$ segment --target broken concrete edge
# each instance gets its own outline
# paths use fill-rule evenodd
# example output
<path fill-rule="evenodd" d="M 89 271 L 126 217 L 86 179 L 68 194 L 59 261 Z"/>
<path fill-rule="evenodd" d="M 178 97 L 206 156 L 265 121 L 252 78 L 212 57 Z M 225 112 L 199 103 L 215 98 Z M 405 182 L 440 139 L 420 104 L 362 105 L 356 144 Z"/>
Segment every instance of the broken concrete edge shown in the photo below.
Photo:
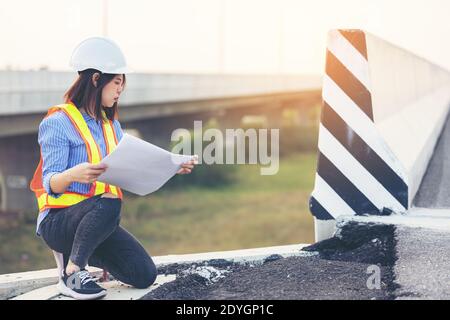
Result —
<path fill-rule="evenodd" d="M 394 213 L 389 216 L 375 216 L 371 215 L 363 216 L 341 216 L 336 221 L 336 231 L 332 237 L 303 248 L 303 250 L 317 253 L 320 258 L 326 259 L 352 261 L 387 266 L 387 274 L 384 275 L 383 282 L 386 281 L 390 299 L 394 300 L 415 299 L 430 299 L 431 295 L 426 293 L 425 287 L 430 286 L 430 282 L 418 284 L 421 279 L 409 278 L 410 284 L 414 283 L 417 290 L 413 290 L 407 286 L 404 273 L 413 267 L 417 275 L 424 273 L 428 274 L 426 263 L 418 266 L 414 263 L 410 266 L 405 267 L 405 257 L 400 248 L 408 248 L 411 241 L 421 243 L 422 239 L 421 234 L 436 237 L 436 241 L 443 239 L 445 235 L 450 234 L 450 209 L 435 209 L 413 208 L 407 213 Z M 446 274 L 447 265 L 443 262 L 436 264 L 432 254 L 443 256 L 448 248 L 445 244 L 434 250 L 430 251 L 428 260 L 424 258 L 427 263 L 440 270 L 441 274 Z M 433 289 L 437 292 L 448 291 L 449 284 L 442 281 L 438 274 L 433 280 L 438 287 Z M 410 235 L 418 235 L 405 240 L 404 234 L 406 229 Z M 399 265 L 403 260 L 403 270 Z M 379 241 L 380 245 L 376 246 Z"/>
<path fill-rule="evenodd" d="M 367 215 L 355 216 L 341 216 L 336 221 L 336 228 L 339 229 L 348 222 L 372 223 L 398 225 L 414 228 L 422 228 L 440 231 L 450 232 L 450 210 L 432 209 L 419 208 L 413 207 L 406 213 L 394 213 L 388 216 Z"/>
<path fill-rule="evenodd" d="M 310 245 L 300 244 L 272 247 L 216 252 L 211 252 L 192 254 L 159 256 L 154 258 L 160 275 L 170 275 L 183 276 L 187 274 L 198 273 L 203 277 L 200 273 L 207 273 L 206 277 L 219 271 L 219 277 L 221 272 L 231 269 L 235 264 L 246 265 L 256 265 L 291 256 L 307 256 L 316 255 L 320 258 L 366 263 L 386 266 L 388 271 L 384 276 L 383 281 L 387 283 L 390 299 L 397 299 L 408 298 L 402 293 L 396 280 L 395 268 L 397 260 L 397 232 L 401 227 L 431 229 L 448 232 L 449 220 L 450 216 L 440 214 L 427 216 L 417 213 L 409 215 L 395 214 L 388 216 L 340 216 L 336 222 L 336 232 L 332 238 Z M 0 297 L 4 299 L 7 293 L 10 297 L 17 296 L 19 291 L 25 292 L 57 282 L 56 269 L 44 270 L 4 275 L 0 275 Z M 100 276 L 101 270 L 92 267 L 91 271 Z"/>
<path fill-rule="evenodd" d="M 176 274 L 191 267 L 199 264 L 213 266 L 221 266 L 234 263 L 241 264 L 251 263 L 256 264 L 262 263 L 280 258 L 292 256 L 310 255 L 316 253 L 309 253 L 301 250 L 308 244 L 295 244 L 291 245 L 277 246 L 237 250 L 212 252 L 189 254 L 157 256 L 153 257 L 156 266 L 159 274 Z M 58 281 L 58 272 L 56 267 L 52 269 L 48 269 L 0 275 L 0 300 L 10 299 L 36 289 L 56 284 Z M 86 267 L 95 277 L 101 277 L 103 270 L 93 267 Z"/>
<path fill-rule="evenodd" d="M 175 280 L 177 276 L 173 275 L 166 276 L 164 275 L 158 275 L 154 284 L 148 288 L 142 289 L 138 289 L 124 284 L 116 280 L 101 283 L 101 286 L 108 290 L 107 296 L 102 298 L 102 300 L 138 300 L 150 292 L 156 289 L 160 286 Z M 9 300 L 74 300 L 73 298 L 62 296 L 54 285 L 47 286 L 32 290 L 18 296 L 12 298 Z"/>
<path fill-rule="evenodd" d="M 389 300 L 396 300 L 396 293 L 399 285 L 395 282 L 395 264 L 397 260 L 396 246 L 397 246 L 395 231 L 396 229 L 395 224 L 385 223 L 384 219 L 373 221 L 369 218 L 365 217 L 347 216 L 340 216 L 336 222 L 336 231 L 333 237 L 316 243 L 302 249 L 304 250 L 317 253 L 320 258 L 330 260 L 351 261 L 357 263 L 364 263 L 380 267 L 383 266 L 386 270 L 382 276 L 381 281 L 386 284 L 387 295 Z"/>
<path fill-rule="evenodd" d="M 337 292 L 342 291 L 334 297 L 342 297 L 350 295 L 354 297 L 362 297 L 355 292 L 374 289 L 378 289 L 376 296 L 389 300 L 396 299 L 396 286 L 393 269 L 396 259 L 396 249 L 395 226 L 381 223 L 346 221 L 338 225 L 338 230 L 332 238 L 302 248 L 302 251 L 309 252 L 312 256 L 288 257 L 281 259 L 276 256 L 266 259 L 264 265 L 252 266 L 219 265 L 215 268 L 208 269 L 208 266 L 198 265 L 177 275 L 177 280 L 161 287 L 142 298 L 146 300 L 197 299 L 203 300 L 216 299 L 264 299 L 268 297 L 279 299 L 292 299 L 293 295 L 289 291 L 303 292 L 309 287 L 315 294 L 306 296 L 315 299 L 329 299 L 330 286 L 337 286 Z M 294 289 L 291 285 L 295 279 L 286 279 L 284 272 L 289 264 L 293 263 L 296 267 L 290 270 L 298 276 L 299 281 Z M 264 294 L 265 289 L 272 286 L 282 286 L 276 295 Z M 359 287 L 346 286 L 342 283 L 345 278 L 352 282 L 358 282 L 363 286 Z M 378 287 L 368 287 L 376 283 L 368 283 L 371 274 L 375 276 Z M 306 295 L 295 295 L 295 299 L 301 299 Z M 333 276 L 328 274 L 330 269 L 326 266 L 331 266 Z M 335 276 L 339 278 L 340 282 L 333 281 Z M 319 268 L 307 268 L 312 265 Z M 324 279 L 320 285 L 318 279 Z M 208 281 L 212 274 L 213 281 Z"/>

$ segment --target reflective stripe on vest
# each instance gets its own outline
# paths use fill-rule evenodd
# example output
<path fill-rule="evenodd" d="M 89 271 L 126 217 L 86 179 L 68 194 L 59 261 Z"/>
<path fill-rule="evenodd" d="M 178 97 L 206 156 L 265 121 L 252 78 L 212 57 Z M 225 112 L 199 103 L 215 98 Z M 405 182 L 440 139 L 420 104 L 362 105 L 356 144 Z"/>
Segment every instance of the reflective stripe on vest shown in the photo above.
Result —
<path fill-rule="evenodd" d="M 30 189 L 35 192 L 38 202 L 39 212 L 49 208 L 62 208 L 74 205 L 93 196 L 107 192 L 111 193 L 122 199 L 123 196 L 120 188 L 97 181 L 93 183 L 88 194 L 83 194 L 66 191 L 57 198 L 48 195 L 43 186 L 42 179 L 42 153 L 41 158 L 30 185 Z M 75 105 L 69 103 L 56 106 L 49 109 L 46 117 L 60 110 L 66 114 L 85 143 L 88 156 L 88 162 L 94 164 L 99 163 L 102 158 L 100 149 L 98 145 L 95 141 L 81 113 Z M 104 119 L 102 123 L 103 134 L 105 139 L 108 154 L 114 150 L 118 143 L 116 135 L 111 121 L 107 119 L 105 112 L 102 109 L 102 115 Z"/>

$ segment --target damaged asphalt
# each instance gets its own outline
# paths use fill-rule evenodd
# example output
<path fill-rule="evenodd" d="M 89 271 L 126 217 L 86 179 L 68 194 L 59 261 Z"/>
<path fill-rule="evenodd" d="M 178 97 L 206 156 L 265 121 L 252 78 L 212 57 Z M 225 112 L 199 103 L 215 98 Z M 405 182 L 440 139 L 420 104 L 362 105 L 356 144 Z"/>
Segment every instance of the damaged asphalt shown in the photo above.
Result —
<path fill-rule="evenodd" d="M 397 287 L 393 280 L 395 257 L 395 249 L 394 227 L 385 225 L 349 223 L 341 228 L 340 233 L 335 237 L 304 248 L 305 254 L 310 251 L 311 255 L 284 258 L 275 254 L 259 264 L 236 264 L 222 260 L 211 261 L 207 263 L 188 265 L 176 265 L 159 269 L 160 274 L 177 274 L 177 280 L 161 286 L 142 298 L 146 300 L 155 299 L 171 300 L 176 299 L 194 300 L 251 299 L 272 299 L 304 300 L 319 299 L 362 300 L 392 300 Z"/>
<path fill-rule="evenodd" d="M 159 287 L 142 298 L 146 300 L 241 300 L 320 300 L 324 299 L 343 300 L 443 299 L 450 299 L 450 233 L 437 230 L 380 223 L 348 221 L 339 226 L 336 236 L 301 249 L 305 255 L 285 258 L 274 254 L 258 264 L 254 263 L 239 264 L 224 260 L 213 260 L 200 264 L 188 264 L 172 265 L 159 269 L 159 274 L 177 274 L 176 280 Z"/>

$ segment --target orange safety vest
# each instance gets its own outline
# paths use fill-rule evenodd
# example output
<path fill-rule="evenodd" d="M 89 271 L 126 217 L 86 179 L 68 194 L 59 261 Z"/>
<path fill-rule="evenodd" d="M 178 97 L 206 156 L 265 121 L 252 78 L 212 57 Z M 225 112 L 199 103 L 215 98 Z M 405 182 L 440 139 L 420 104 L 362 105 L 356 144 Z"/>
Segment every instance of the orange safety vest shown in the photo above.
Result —
<path fill-rule="evenodd" d="M 119 187 L 111 185 L 99 181 L 93 182 L 88 194 L 83 194 L 67 191 L 57 198 L 48 195 L 43 185 L 42 178 L 42 150 L 40 160 L 30 184 L 30 188 L 35 194 L 38 202 L 39 212 L 51 208 L 62 208 L 74 205 L 93 196 L 107 192 L 111 193 L 122 199 L 123 195 Z M 94 139 L 81 113 L 75 105 L 69 103 L 59 105 L 49 108 L 48 112 L 45 118 L 58 111 L 62 111 L 67 115 L 85 143 L 87 151 L 89 163 L 96 164 L 100 162 L 102 158 L 100 148 Z M 118 143 L 116 135 L 113 126 L 112 121 L 107 119 L 104 111 L 102 110 L 104 121 L 102 121 L 102 127 L 107 149 L 107 154 L 113 151 L 116 147 Z"/>

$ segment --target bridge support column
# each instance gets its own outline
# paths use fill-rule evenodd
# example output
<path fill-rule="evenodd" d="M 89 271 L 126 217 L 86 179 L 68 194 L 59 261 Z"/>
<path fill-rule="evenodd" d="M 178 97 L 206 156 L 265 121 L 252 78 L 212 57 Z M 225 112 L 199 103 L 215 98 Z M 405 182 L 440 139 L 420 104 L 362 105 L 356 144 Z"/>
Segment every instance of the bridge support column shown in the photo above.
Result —
<path fill-rule="evenodd" d="M 36 135 L 25 135 L 18 136 L 13 139 L 7 138 L 0 139 L 0 161 L 1 165 L 0 172 L 0 210 L 24 211 L 37 210 L 36 200 L 33 193 L 29 190 L 29 184 L 39 161 L 39 148 Z"/>
<path fill-rule="evenodd" d="M 6 200 L 6 185 L 4 177 L 1 171 L 0 172 L 0 210 L 6 210 L 7 205 Z"/>

